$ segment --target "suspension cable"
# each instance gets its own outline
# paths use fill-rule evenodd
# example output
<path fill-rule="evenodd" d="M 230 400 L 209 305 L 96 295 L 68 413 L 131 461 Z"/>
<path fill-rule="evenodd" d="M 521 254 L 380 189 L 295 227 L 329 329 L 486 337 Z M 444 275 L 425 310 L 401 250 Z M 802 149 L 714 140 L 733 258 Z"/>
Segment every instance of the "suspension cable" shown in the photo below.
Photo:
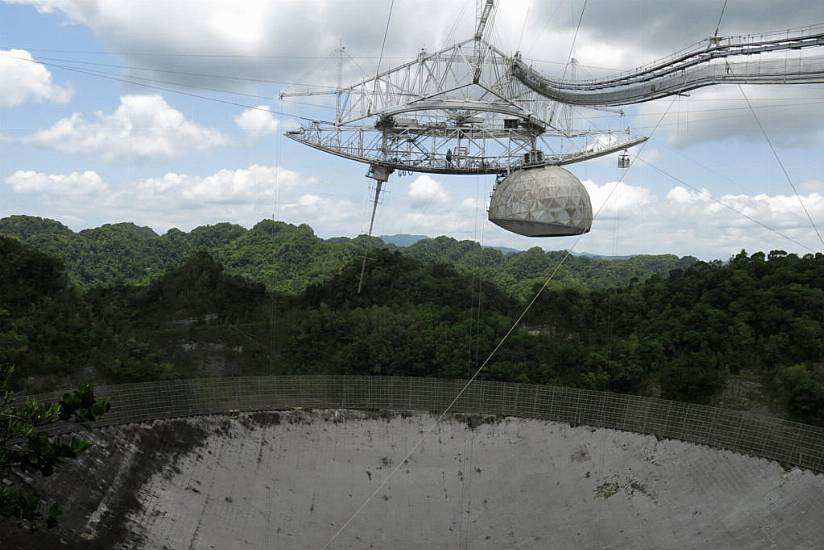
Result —
<path fill-rule="evenodd" d="M 711 201 L 735 213 L 767 230 L 813 253 L 817 252 L 815 250 L 794 238 L 772 227 L 723 201 L 710 196 Z M 697 192 L 703 191 L 695 186 L 679 178 L 642 157 L 637 157 L 642 163 L 677 183 L 685 186 Z"/>
<path fill-rule="evenodd" d="M 714 35 L 714 37 L 717 37 L 719 33 L 721 23 L 723 19 L 727 5 L 728 0 L 724 0 L 722 8 L 717 24 Z"/>
<path fill-rule="evenodd" d="M 581 234 L 575 239 L 570 247 L 546 278 L 531 300 L 527 304 L 479 367 L 429 427 L 423 431 L 421 436 L 411 449 L 381 481 L 377 487 L 367 496 L 354 512 L 320 549 L 325 550 L 346 530 L 351 523 L 365 508 L 372 499 L 380 493 L 389 481 L 407 462 L 423 443 L 428 435 L 436 428 L 463 395 L 480 375 L 489 363 L 517 328 L 552 281 L 585 235 Z M 593 220 L 597 219 L 617 189 L 621 185 L 634 164 L 634 161 L 624 172 L 619 181 L 615 182 L 607 196 L 593 216 Z M 635 157 L 636 160 L 649 142 L 649 140 L 640 145 Z M 659 125 L 667 115 L 675 100 L 671 100 L 668 108 L 659 120 Z M 650 135 L 650 140 L 655 133 L 657 126 Z"/>
<path fill-rule="evenodd" d="M 391 21 L 395 0 L 391 0 L 390 6 L 381 47 L 380 54 L 377 65 L 375 78 L 375 82 L 374 93 L 378 92 L 377 91 L 378 83 L 378 78 L 380 74 L 380 69 L 383 57 Z"/>
<path fill-rule="evenodd" d="M 824 245 L 824 238 L 819 230 L 806 205 L 800 195 L 774 145 L 744 90 L 742 85 L 738 84 L 738 87 L 748 106 L 759 128 L 773 155 L 781 169 L 788 183 L 792 189 L 800 205 L 823 247 Z"/>
<path fill-rule="evenodd" d="M 309 122 L 321 122 L 327 124 L 335 124 L 332 122 L 310 118 L 262 107 L 238 102 L 194 93 L 168 87 L 149 84 L 131 79 L 115 76 L 110 74 L 93 71 L 42 61 L 38 61 L 16 56 L 5 56 L 10 58 L 30 63 L 42 65 L 99 78 L 126 83 L 145 88 L 163 91 L 195 98 L 244 108 L 253 110 L 257 110 L 281 116 L 293 118 Z"/>
<path fill-rule="evenodd" d="M 585 11 L 587 6 L 588 0 L 584 0 L 584 3 L 581 11 L 576 29 L 573 36 L 567 61 L 567 64 L 564 69 L 563 75 L 561 79 L 563 82 L 567 69 L 567 68 L 572 59 L 576 42 L 582 23 Z"/>
<path fill-rule="evenodd" d="M 523 22 L 517 46 L 516 51 L 520 51 L 521 44 L 523 39 L 524 33 L 529 17 L 531 11 L 535 0 L 532 0 L 529 5 L 526 11 Z"/>
<path fill-rule="evenodd" d="M 584 2 L 572 40 L 570 47 L 569 53 L 560 81 L 564 81 L 570 64 L 571 64 L 577 39 L 582 23 L 588 0 L 584 0 Z M 559 104 L 558 102 L 554 102 L 552 106 L 549 119 L 550 123 L 553 120 Z"/>

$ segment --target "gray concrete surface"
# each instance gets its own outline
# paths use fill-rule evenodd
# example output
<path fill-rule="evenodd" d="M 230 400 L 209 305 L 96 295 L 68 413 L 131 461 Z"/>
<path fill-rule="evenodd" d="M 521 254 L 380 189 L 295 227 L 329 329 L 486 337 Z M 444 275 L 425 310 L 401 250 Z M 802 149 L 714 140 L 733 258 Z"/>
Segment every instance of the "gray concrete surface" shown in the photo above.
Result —
<path fill-rule="evenodd" d="M 676 441 L 657 441 L 654 437 L 532 420 L 508 419 L 471 428 L 459 418 L 442 423 L 330 548 L 416 548 L 687 549 L 820 549 L 824 534 L 824 477 L 797 470 L 785 471 L 776 463 Z M 351 411 L 283 414 L 280 423 L 240 418 L 227 423 L 215 416 L 190 420 L 212 433 L 203 444 L 153 476 L 139 491 L 140 508 L 130 516 L 132 529 L 142 536 L 141 549 L 319 549 L 411 448 L 433 420 L 427 414 L 383 419 Z"/>
<path fill-rule="evenodd" d="M 371 548 L 390 549 L 446 548 L 463 549 L 535 548 L 556 549 L 819 549 L 824 539 L 824 475 L 782 468 L 778 463 L 702 446 L 619 431 L 516 418 L 451 417 L 437 427 L 408 461 L 352 522 L 330 548 L 338 550 Z M 209 416 L 106 428 L 94 434 L 97 446 L 79 463 L 49 481 L 49 487 L 71 502 L 66 527 L 83 535 L 75 541 L 41 536 L 8 538 L 2 548 L 98 548 L 196 550 L 320 549 L 417 442 L 434 418 L 427 414 L 383 415 L 345 410 Z"/>

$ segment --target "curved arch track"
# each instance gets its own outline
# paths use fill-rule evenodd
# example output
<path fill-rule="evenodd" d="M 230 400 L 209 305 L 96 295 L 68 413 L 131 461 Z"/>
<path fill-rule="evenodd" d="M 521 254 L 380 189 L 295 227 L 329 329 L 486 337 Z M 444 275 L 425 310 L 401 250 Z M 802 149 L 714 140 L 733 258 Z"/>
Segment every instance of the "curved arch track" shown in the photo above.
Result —
<path fill-rule="evenodd" d="M 824 45 L 824 28 L 818 26 L 804 29 L 756 35 L 710 38 L 647 66 L 604 78 L 588 80 L 555 80 L 544 76 L 529 67 L 516 56 L 512 63 L 512 71 L 515 78 L 532 90 L 547 98 L 567 104 L 589 106 L 614 106 L 644 102 L 716 84 L 794 84 L 817 83 L 824 81 L 824 55 L 806 55 L 801 51 Z"/>

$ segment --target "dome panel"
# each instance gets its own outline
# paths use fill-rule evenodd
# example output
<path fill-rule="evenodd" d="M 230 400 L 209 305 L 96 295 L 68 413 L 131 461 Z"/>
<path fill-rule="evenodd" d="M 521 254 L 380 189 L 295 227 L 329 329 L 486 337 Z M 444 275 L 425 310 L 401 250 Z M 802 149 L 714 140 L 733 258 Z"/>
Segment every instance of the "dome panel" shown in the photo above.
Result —
<path fill-rule="evenodd" d="M 499 183 L 491 199 L 488 215 L 490 221 L 507 230 L 522 235 L 535 237 L 570 236 L 589 232 L 592 221 L 592 208 L 588 193 L 578 178 L 568 171 L 558 166 L 545 166 L 540 168 L 522 169 L 514 172 Z"/>

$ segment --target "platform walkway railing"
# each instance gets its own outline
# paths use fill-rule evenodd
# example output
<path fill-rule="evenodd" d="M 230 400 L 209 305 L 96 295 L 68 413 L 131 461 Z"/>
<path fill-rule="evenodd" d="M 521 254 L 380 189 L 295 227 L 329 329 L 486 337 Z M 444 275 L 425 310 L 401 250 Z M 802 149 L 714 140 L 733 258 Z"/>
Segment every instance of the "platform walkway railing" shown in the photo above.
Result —
<path fill-rule="evenodd" d="M 633 432 L 705 445 L 777 461 L 782 464 L 824 473 L 824 428 L 712 407 L 646 397 L 570 388 L 478 380 L 470 385 L 449 412 L 532 418 Z M 99 427 L 173 418 L 225 413 L 299 408 L 337 408 L 406 411 L 443 412 L 464 385 L 465 380 L 401 377 L 302 375 L 189 379 L 126 384 L 96 387 L 96 395 L 111 400 L 112 410 L 95 426 Z M 45 400 L 60 397 L 56 393 L 33 396 Z"/>

